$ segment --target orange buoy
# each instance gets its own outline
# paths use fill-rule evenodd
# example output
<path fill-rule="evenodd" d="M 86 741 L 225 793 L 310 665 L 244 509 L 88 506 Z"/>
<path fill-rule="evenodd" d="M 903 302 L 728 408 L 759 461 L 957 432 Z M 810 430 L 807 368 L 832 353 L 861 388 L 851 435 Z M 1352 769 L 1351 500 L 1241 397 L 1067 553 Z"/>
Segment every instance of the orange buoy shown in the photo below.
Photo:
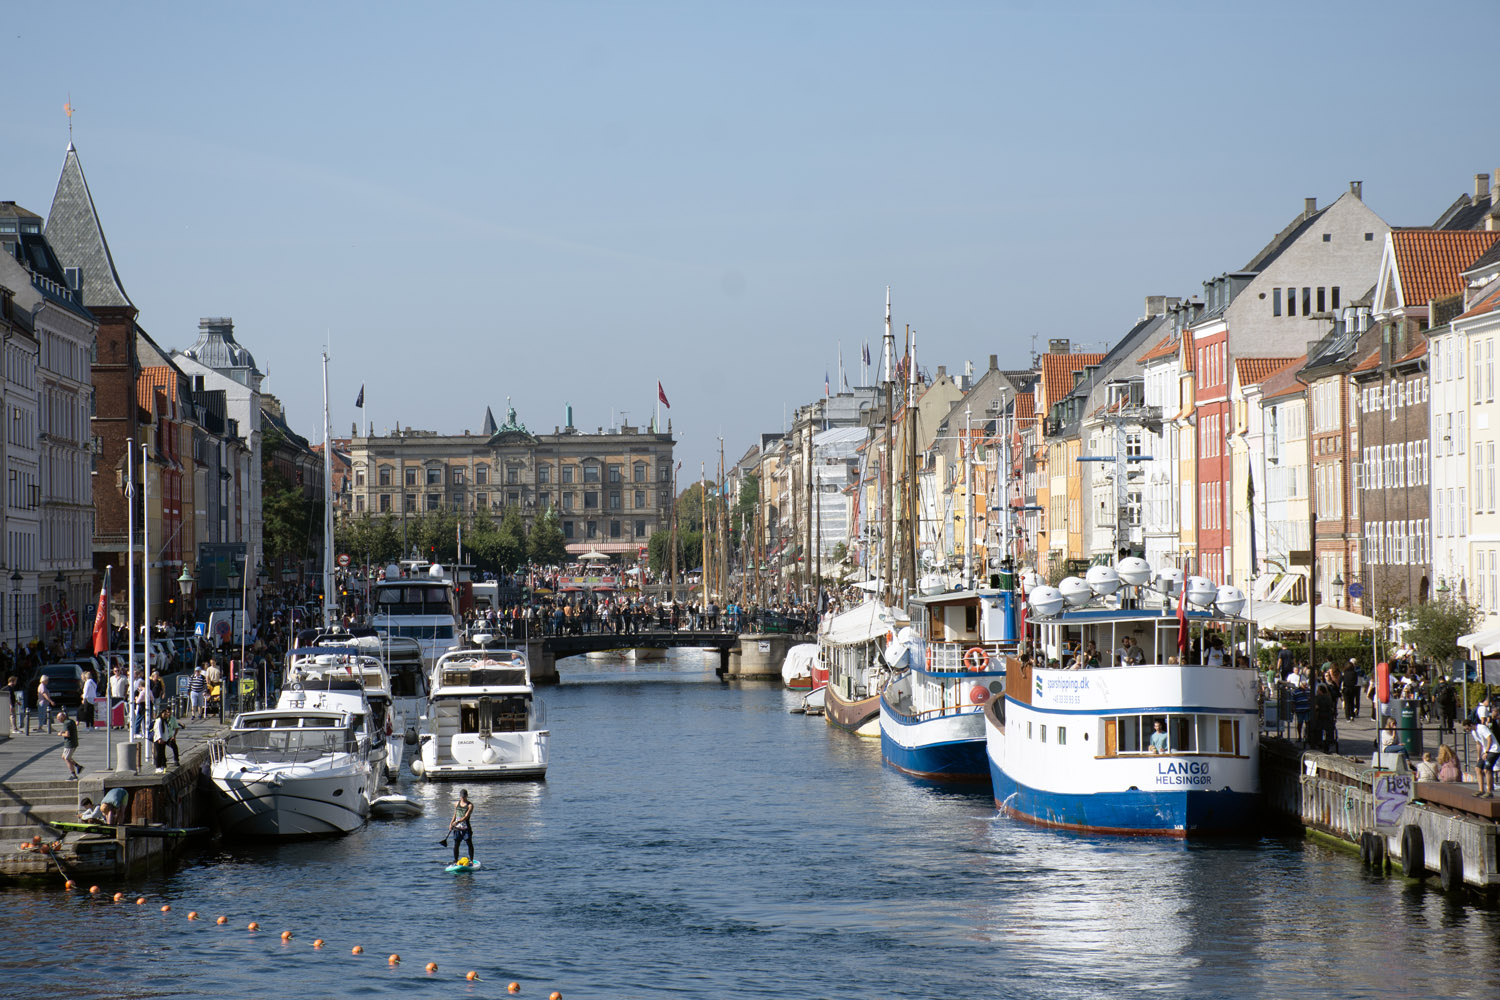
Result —
<path fill-rule="evenodd" d="M 117 892 L 112 897 L 113 901 L 118 902 L 123 899 L 123 893 Z"/>
<path fill-rule="evenodd" d="M 71 880 L 65 880 L 64 887 L 65 890 L 71 890 L 75 887 L 75 883 Z"/>
<path fill-rule="evenodd" d="M 171 910 L 170 904 L 163 904 L 161 907 L 161 912 L 165 913 Z"/>
<path fill-rule="evenodd" d="M 283 931 L 281 934 L 281 939 L 283 942 L 288 941 L 292 938 L 292 932 L 288 931 Z"/>
<path fill-rule="evenodd" d="M 136 905 L 144 905 L 146 901 L 145 897 L 138 897 L 135 901 Z"/>
<path fill-rule="evenodd" d="M 259 926 L 258 922 L 252 921 L 247 925 L 247 931 L 254 932 L 259 930 Z"/>
<path fill-rule="evenodd" d="M 99 886 L 95 885 L 94 886 L 90 886 L 88 890 L 90 894 L 98 894 L 100 891 Z"/>
<path fill-rule="evenodd" d="M 216 924 L 221 925 L 227 924 L 227 916 L 220 915 L 216 920 Z"/>
<path fill-rule="evenodd" d="M 392 953 L 388 959 L 388 965 L 395 966 L 400 963 L 400 955 Z"/>
<path fill-rule="evenodd" d="M 509 993 L 515 994 L 520 992 L 520 984 L 514 981 L 508 984 L 507 989 Z"/>
<path fill-rule="evenodd" d="M 977 646 L 969 649 L 964 653 L 962 659 L 965 666 L 972 672 L 981 672 L 987 668 L 989 661 L 988 652 L 981 647 Z"/>
<path fill-rule="evenodd" d="M 476 971 L 471 970 L 467 972 L 465 978 L 469 981 L 476 981 L 479 979 L 478 975 Z"/>
<path fill-rule="evenodd" d="M 187 920 L 194 921 L 198 919 L 198 911 L 190 911 L 187 915 Z"/>
<path fill-rule="evenodd" d="M 971 688 L 970 695 L 971 702 L 976 705 L 982 705 L 988 702 L 990 698 L 990 692 L 986 686 L 976 684 Z"/>
<path fill-rule="evenodd" d="M 316 949 L 321 949 L 324 945 L 324 940 L 320 938 L 314 940 L 312 946 Z"/>
<path fill-rule="evenodd" d="M 549 996 L 549 1000 L 562 1000 L 562 994 L 558 991 L 553 991 Z"/>
<path fill-rule="evenodd" d="M 356 945 L 351 949 L 351 954 L 356 955 L 360 955 L 364 952 L 362 946 Z"/>
<path fill-rule="evenodd" d="M 428 962 L 425 967 L 425 971 L 430 974 L 438 972 L 438 965 L 434 962 Z"/>

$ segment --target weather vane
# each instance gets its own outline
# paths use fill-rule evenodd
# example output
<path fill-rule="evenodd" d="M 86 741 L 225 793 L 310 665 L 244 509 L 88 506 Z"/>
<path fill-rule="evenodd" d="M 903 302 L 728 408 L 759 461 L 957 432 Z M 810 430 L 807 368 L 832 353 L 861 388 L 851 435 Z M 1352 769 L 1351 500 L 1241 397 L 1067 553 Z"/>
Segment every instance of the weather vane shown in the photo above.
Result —
<path fill-rule="evenodd" d="M 71 144 L 73 136 L 72 125 L 72 117 L 74 112 L 74 108 L 71 104 L 71 96 L 69 92 L 67 101 L 63 107 L 64 112 L 68 119 L 69 138 Z"/>

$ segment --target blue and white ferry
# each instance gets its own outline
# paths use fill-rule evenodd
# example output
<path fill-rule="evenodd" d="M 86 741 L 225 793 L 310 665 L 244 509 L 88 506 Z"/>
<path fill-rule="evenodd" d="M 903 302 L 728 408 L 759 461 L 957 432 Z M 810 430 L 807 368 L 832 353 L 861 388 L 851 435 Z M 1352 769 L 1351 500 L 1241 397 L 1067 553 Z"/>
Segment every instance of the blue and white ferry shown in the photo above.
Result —
<path fill-rule="evenodd" d="M 913 777 L 931 781 L 982 784 L 990 780 L 983 713 L 985 705 L 1003 694 L 1007 658 L 1016 651 L 1015 630 L 1011 607 L 1012 591 L 954 591 L 914 598 L 909 606 L 913 626 L 902 630 L 886 651 L 886 662 L 899 672 L 883 688 L 879 704 L 882 756 L 889 765 Z"/>
<path fill-rule="evenodd" d="M 1019 658 L 1006 674 L 1004 697 L 993 700 L 985 712 L 988 756 L 996 804 L 1004 813 L 1046 826 L 1093 832 L 1181 836 L 1246 833 L 1256 830 L 1260 804 L 1258 760 L 1259 705 L 1254 622 L 1239 616 L 1246 603 L 1242 591 L 1172 571 L 1162 574 L 1150 589 L 1151 568 L 1134 556 L 1113 567 L 1092 567 L 1087 580 L 1071 576 L 1056 587 L 1037 587 L 1029 593 L 1030 624 L 1039 647 L 1037 658 Z M 1098 652 L 1098 666 L 1074 654 L 1091 643 Z M 1185 592 L 1171 609 L 1164 597 L 1178 591 Z M 1180 651 L 1179 634 L 1185 628 L 1188 638 Z"/>

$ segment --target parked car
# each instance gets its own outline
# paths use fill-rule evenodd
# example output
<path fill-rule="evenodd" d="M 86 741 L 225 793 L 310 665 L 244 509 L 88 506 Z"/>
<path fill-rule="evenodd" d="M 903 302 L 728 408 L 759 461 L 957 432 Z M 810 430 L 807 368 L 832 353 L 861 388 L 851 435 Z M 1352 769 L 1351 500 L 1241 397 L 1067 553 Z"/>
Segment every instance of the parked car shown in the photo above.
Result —
<path fill-rule="evenodd" d="M 82 704 L 83 671 L 86 667 L 90 670 L 94 668 L 92 661 L 81 661 L 71 660 L 44 665 L 37 672 L 35 680 L 38 684 L 41 677 L 46 676 L 48 691 L 55 702 L 62 707 L 76 709 Z"/>

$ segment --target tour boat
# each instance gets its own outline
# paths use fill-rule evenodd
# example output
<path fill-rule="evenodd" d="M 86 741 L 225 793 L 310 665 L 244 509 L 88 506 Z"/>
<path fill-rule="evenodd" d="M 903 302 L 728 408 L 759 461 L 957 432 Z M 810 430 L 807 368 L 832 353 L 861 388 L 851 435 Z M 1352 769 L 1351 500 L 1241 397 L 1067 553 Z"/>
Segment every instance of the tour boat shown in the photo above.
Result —
<path fill-rule="evenodd" d="M 885 686 L 878 701 L 882 755 L 887 764 L 911 776 L 930 781 L 985 784 L 990 780 L 983 715 L 984 705 L 1003 693 L 1007 659 L 1016 649 L 1010 591 L 968 591 L 919 596 L 912 600 L 913 626 L 901 630 L 885 652 L 886 664 L 900 671 Z"/>
<path fill-rule="evenodd" d="M 367 819 L 385 761 L 384 742 L 373 740 L 372 713 L 361 682 L 355 678 L 327 674 L 296 682 L 283 692 L 276 708 L 237 715 L 229 735 L 209 743 L 210 778 L 215 789 L 217 820 L 224 835 L 233 837 L 306 836 L 343 833 L 359 828 Z"/>
<path fill-rule="evenodd" d="M 443 656 L 436 666 L 417 758 L 412 761 L 412 772 L 431 780 L 546 777 L 549 732 L 545 727 L 543 706 L 535 696 L 525 653 L 519 650 L 478 648 L 451 651 Z"/>
<path fill-rule="evenodd" d="M 402 568 L 392 565 L 386 568 L 386 578 L 373 584 L 371 598 L 371 625 L 381 634 L 392 639 L 415 639 L 420 645 L 424 663 L 430 669 L 440 656 L 456 646 L 461 632 L 454 606 L 453 588 L 440 565 L 427 566 L 425 575 L 401 576 Z"/>
<path fill-rule="evenodd" d="M 899 629 L 909 623 L 906 615 L 871 598 L 853 609 L 832 616 L 821 630 L 818 637 L 819 659 L 828 671 L 825 699 L 825 717 L 830 725 L 872 739 L 879 735 L 879 694 L 890 673 L 882 658 L 883 649 Z"/>
<path fill-rule="evenodd" d="M 1045 826 L 1106 833 L 1185 836 L 1253 832 L 1260 803 L 1258 761 L 1259 681 L 1255 668 L 1255 623 L 1239 615 L 1247 602 L 1239 589 L 1167 570 L 1150 590 L 1151 567 L 1131 556 L 1115 567 L 1093 566 L 1086 579 L 1067 577 L 1058 587 L 1038 586 L 1029 592 L 1030 625 L 1038 642 L 1040 662 L 1020 658 L 1007 669 L 1003 698 L 993 699 L 985 711 L 987 746 L 995 801 L 1003 813 Z M 1098 666 L 1082 665 L 1074 652 L 1092 642 L 1098 651 Z M 1128 636 L 1141 653 L 1116 656 Z M 1175 612 L 1162 596 L 1180 591 Z"/>

